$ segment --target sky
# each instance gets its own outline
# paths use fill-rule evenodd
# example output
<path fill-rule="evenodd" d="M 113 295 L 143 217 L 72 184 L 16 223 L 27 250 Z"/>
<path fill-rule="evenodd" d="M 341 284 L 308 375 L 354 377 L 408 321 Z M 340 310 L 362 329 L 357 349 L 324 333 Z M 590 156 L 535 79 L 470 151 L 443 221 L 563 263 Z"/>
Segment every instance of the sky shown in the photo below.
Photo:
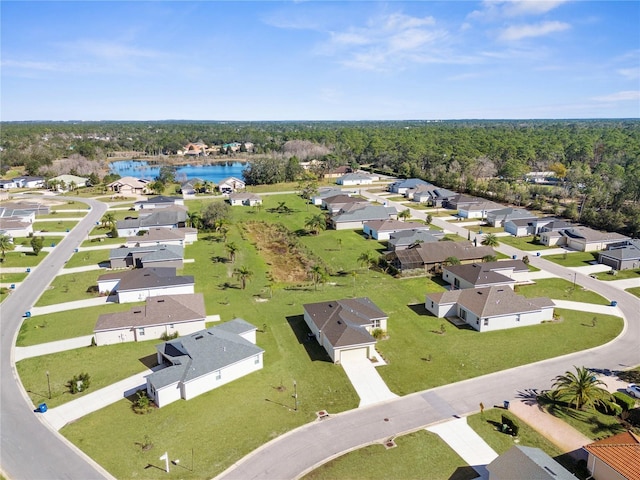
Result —
<path fill-rule="evenodd" d="M 640 118 L 640 1 L 537 0 L 533 1 L 392 1 L 380 2 L 358 1 L 114 1 L 0 1 L 0 121 L 51 120 L 234 120 L 253 121 L 286 120 L 402 120 L 580 118 Z"/>

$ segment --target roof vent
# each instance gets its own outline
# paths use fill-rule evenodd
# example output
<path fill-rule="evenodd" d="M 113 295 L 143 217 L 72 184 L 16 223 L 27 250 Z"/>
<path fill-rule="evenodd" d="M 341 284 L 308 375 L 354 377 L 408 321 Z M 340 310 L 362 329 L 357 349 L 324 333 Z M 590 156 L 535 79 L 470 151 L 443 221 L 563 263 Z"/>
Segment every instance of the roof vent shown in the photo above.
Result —
<path fill-rule="evenodd" d="M 203 339 L 203 336 L 201 335 L 199 335 L 195 337 L 195 340 L 198 340 Z"/>
<path fill-rule="evenodd" d="M 136 314 L 142 313 L 142 311 L 140 310 L 134 310 L 133 313 Z"/>
<path fill-rule="evenodd" d="M 156 301 L 159 303 L 163 303 L 166 301 L 164 299 L 160 299 Z"/>

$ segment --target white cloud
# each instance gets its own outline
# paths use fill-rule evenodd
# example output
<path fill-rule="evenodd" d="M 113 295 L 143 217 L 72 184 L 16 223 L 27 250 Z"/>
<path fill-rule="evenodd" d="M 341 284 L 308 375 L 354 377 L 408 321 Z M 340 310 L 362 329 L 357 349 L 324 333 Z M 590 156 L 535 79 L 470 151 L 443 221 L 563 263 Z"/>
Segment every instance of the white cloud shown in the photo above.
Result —
<path fill-rule="evenodd" d="M 622 91 L 602 96 L 594 97 L 591 99 L 600 102 L 615 102 L 640 101 L 640 91 L 636 90 L 637 91 L 632 90 L 628 91 Z"/>
<path fill-rule="evenodd" d="M 630 68 L 622 68 L 617 70 L 616 72 L 620 75 L 626 78 L 626 79 L 633 80 L 640 78 L 640 67 L 634 67 Z"/>
<path fill-rule="evenodd" d="M 467 17 L 489 20 L 493 20 L 501 18 L 508 18 L 539 15 L 545 14 L 566 2 L 568 0 L 508 0 L 504 1 L 486 0 L 482 3 L 482 8 L 474 11 Z"/>
<path fill-rule="evenodd" d="M 564 22 L 554 21 L 548 21 L 536 24 L 532 24 L 514 25 L 507 28 L 499 35 L 499 39 L 505 41 L 515 41 L 527 38 L 545 36 L 550 34 L 567 30 L 571 28 L 570 24 Z"/>
<path fill-rule="evenodd" d="M 163 55 L 157 51 L 139 48 L 118 42 L 86 40 L 80 40 L 76 42 L 59 44 L 67 53 L 77 55 L 89 55 L 97 58 L 110 59 L 152 58 L 157 58 Z"/>

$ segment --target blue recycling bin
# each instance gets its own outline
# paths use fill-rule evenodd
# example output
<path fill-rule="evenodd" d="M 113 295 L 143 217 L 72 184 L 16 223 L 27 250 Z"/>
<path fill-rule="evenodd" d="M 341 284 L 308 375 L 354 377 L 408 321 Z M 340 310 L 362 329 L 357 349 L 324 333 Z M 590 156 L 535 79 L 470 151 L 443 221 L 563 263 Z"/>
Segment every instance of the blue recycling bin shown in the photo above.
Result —
<path fill-rule="evenodd" d="M 67 233 L 71 231 L 70 230 L 68 227 L 66 230 Z"/>
<path fill-rule="evenodd" d="M 10 287 L 10 289 L 15 289 L 16 287 L 16 285 L 15 284 L 11 284 Z"/>
<path fill-rule="evenodd" d="M 48 408 L 46 403 L 43 403 L 39 404 L 36 410 L 40 413 L 45 413 L 48 409 Z"/>
<path fill-rule="evenodd" d="M 504 409 L 508 410 L 509 408 L 509 406 L 510 402 L 505 400 L 504 402 L 503 400 L 503 403 Z"/>
<path fill-rule="evenodd" d="M 75 253 L 78 253 L 79 251 L 78 247 L 77 249 L 76 247 L 74 250 Z"/>
<path fill-rule="evenodd" d="M 51 247 L 55 247 L 55 243 L 51 243 Z"/>
<path fill-rule="evenodd" d="M 612 307 L 616 307 L 617 305 L 617 301 L 611 301 L 611 305 Z"/>
<path fill-rule="evenodd" d="M 538 256 L 541 256 L 541 253 L 539 252 L 537 252 L 536 255 L 536 256 L 540 257 Z"/>
<path fill-rule="evenodd" d="M 512 258 L 514 260 L 518 259 L 517 258 L 517 255 L 513 255 Z"/>
<path fill-rule="evenodd" d="M 25 312 L 25 316 L 26 318 L 30 318 L 31 317 L 31 313 L 32 312 L 29 311 Z"/>
<path fill-rule="evenodd" d="M 29 273 L 31 272 L 31 268 L 26 268 L 26 272 Z"/>

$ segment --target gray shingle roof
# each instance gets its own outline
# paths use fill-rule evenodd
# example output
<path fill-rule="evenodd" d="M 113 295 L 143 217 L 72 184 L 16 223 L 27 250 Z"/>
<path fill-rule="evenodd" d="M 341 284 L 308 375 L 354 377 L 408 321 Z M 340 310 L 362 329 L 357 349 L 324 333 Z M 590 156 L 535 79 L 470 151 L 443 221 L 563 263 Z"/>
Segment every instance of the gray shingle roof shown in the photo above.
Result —
<path fill-rule="evenodd" d="M 185 285 L 194 285 L 194 276 L 176 276 L 176 269 L 169 267 L 149 267 L 145 268 L 110 273 L 100 276 L 97 281 L 120 279 L 117 289 L 119 292 L 149 288 L 158 288 Z"/>
<path fill-rule="evenodd" d="M 155 209 L 149 214 L 145 215 L 141 213 L 137 219 L 122 220 L 117 222 L 117 229 L 138 228 L 149 228 L 159 226 L 172 226 L 186 222 L 188 216 L 184 207 L 176 206 L 174 207 L 167 207 L 156 211 Z"/>
<path fill-rule="evenodd" d="M 427 243 L 436 242 L 443 238 L 445 234 L 441 231 L 435 230 L 431 230 L 427 229 L 416 229 L 404 231 L 401 231 L 391 234 L 388 243 L 396 247 L 413 245 L 417 242 Z"/>
<path fill-rule="evenodd" d="M 366 205 L 366 206 L 338 214 L 332 218 L 332 222 L 336 223 L 353 222 L 364 222 L 374 220 L 381 220 L 388 219 L 392 215 L 397 214 L 397 210 L 393 207 L 388 207 L 377 205 Z"/>

